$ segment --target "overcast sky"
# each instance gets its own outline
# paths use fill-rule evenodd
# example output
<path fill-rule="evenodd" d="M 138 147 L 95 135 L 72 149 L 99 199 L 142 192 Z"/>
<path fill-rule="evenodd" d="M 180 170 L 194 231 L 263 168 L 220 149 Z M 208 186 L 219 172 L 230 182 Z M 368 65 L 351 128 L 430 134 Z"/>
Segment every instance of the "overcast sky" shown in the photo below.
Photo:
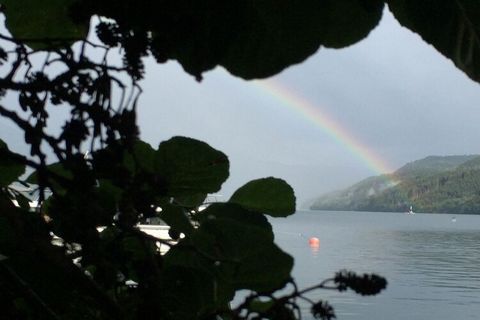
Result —
<path fill-rule="evenodd" d="M 308 101 L 330 117 L 390 166 L 395 169 L 410 161 L 433 155 L 472 154 L 480 153 L 479 137 L 480 111 L 480 86 L 470 80 L 432 47 L 422 41 L 420 37 L 401 27 L 387 10 L 380 24 L 365 40 L 348 48 L 337 50 L 321 49 L 303 63 L 291 67 L 271 79 Z M 205 74 L 203 82 L 198 83 L 175 62 L 159 65 L 148 59 L 145 79 L 142 85 L 144 93 L 140 100 L 138 117 L 142 138 L 156 147 L 162 141 L 176 135 L 187 136 L 202 140 L 227 154 L 231 162 L 230 177 L 220 193 L 224 195 L 223 201 L 237 188 L 252 179 L 274 175 L 287 180 L 295 189 L 299 206 L 309 199 L 325 192 L 345 187 L 361 179 L 377 174 L 358 157 L 316 125 L 259 88 L 257 84 L 233 77 L 220 67 Z M 0 136 L 14 145 L 19 145 L 23 138 L 13 127 L 1 121 Z"/>

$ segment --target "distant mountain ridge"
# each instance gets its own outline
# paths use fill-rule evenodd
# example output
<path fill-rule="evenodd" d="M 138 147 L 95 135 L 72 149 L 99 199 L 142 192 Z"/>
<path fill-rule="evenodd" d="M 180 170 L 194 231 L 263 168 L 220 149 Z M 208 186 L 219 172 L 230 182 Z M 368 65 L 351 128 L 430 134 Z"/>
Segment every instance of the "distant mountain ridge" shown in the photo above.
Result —
<path fill-rule="evenodd" d="M 393 173 L 367 178 L 343 190 L 332 192 L 318 197 L 311 206 L 312 210 L 368 211 L 405 212 L 411 205 L 416 212 L 425 212 L 465 214 L 480 214 L 480 155 L 456 155 L 452 156 L 431 156 L 408 163 Z"/>

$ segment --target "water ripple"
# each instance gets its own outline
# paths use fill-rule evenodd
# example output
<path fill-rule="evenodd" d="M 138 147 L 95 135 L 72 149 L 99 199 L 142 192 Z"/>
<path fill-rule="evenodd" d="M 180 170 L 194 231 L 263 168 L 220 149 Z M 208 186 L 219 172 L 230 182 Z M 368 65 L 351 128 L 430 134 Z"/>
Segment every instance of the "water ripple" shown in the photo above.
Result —
<path fill-rule="evenodd" d="M 480 312 L 480 216 L 457 216 L 457 223 L 452 223 L 449 215 L 417 215 L 413 217 L 384 213 L 341 213 L 333 212 L 315 213 L 307 212 L 279 222 L 272 220 L 278 244 L 295 257 L 295 266 L 294 273 L 301 285 L 311 284 L 330 276 L 336 271 L 345 268 L 361 272 L 373 272 L 386 276 L 389 282 L 387 290 L 378 296 L 367 298 L 350 294 L 337 294 L 318 292 L 314 294 L 314 299 L 327 299 L 335 306 L 339 319 L 367 319 L 371 320 L 390 319 L 428 319 L 445 320 L 454 318 L 477 319 Z M 315 250 L 309 250 L 306 240 L 310 235 L 320 238 L 320 246 Z"/>

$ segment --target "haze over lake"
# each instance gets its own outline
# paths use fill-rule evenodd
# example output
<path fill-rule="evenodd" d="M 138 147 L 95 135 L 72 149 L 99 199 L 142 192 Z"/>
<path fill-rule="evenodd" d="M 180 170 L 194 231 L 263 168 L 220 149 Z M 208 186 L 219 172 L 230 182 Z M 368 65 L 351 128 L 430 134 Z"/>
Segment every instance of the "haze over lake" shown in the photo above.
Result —
<path fill-rule="evenodd" d="M 419 214 L 355 212 L 301 211 L 285 219 L 271 219 L 274 229 L 277 245 L 295 257 L 294 275 L 302 288 L 333 276 L 336 271 L 347 269 L 360 273 L 376 273 L 387 278 L 388 285 L 386 290 L 374 297 L 363 297 L 350 292 L 340 293 L 322 290 L 317 291 L 309 297 L 328 300 L 334 307 L 339 320 L 377 320 L 434 319 L 438 320 L 463 319 L 477 319 L 480 312 L 480 216 L 439 214 Z M 314 236 L 320 239 L 319 249 L 313 249 L 308 246 L 308 238 Z"/>

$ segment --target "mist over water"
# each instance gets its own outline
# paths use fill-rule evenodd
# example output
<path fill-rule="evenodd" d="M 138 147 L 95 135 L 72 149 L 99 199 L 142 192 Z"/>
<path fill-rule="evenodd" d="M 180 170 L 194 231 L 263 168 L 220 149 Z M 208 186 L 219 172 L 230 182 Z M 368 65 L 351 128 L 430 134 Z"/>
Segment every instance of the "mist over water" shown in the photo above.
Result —
<path fill-rule="evenodd" d="M 347 269 L 360 273 L 376 273 L 386 277 L 388 281 L 387 289 L 379 295 L 372 297 L 363 297 L 350 292 L 342 293 L 327 291 L 317 291 L 309 297 L 328 300 L 335 308 L 338 319 L 374 320 L 387 319 L 477 319 L 480 312 L 480 216 L 436 214 L 417 214 L 413 216 L 396 213 L 302 211 L 286 219 L 272 219 L 277 244 L 295 258 L 294 275 L 301 287 L 314 284 L 333 276 L 336 271 Z M 307 239 L 314 236 L 320 238 L 320 246 L 316 248 L 309 248 Z"/>

